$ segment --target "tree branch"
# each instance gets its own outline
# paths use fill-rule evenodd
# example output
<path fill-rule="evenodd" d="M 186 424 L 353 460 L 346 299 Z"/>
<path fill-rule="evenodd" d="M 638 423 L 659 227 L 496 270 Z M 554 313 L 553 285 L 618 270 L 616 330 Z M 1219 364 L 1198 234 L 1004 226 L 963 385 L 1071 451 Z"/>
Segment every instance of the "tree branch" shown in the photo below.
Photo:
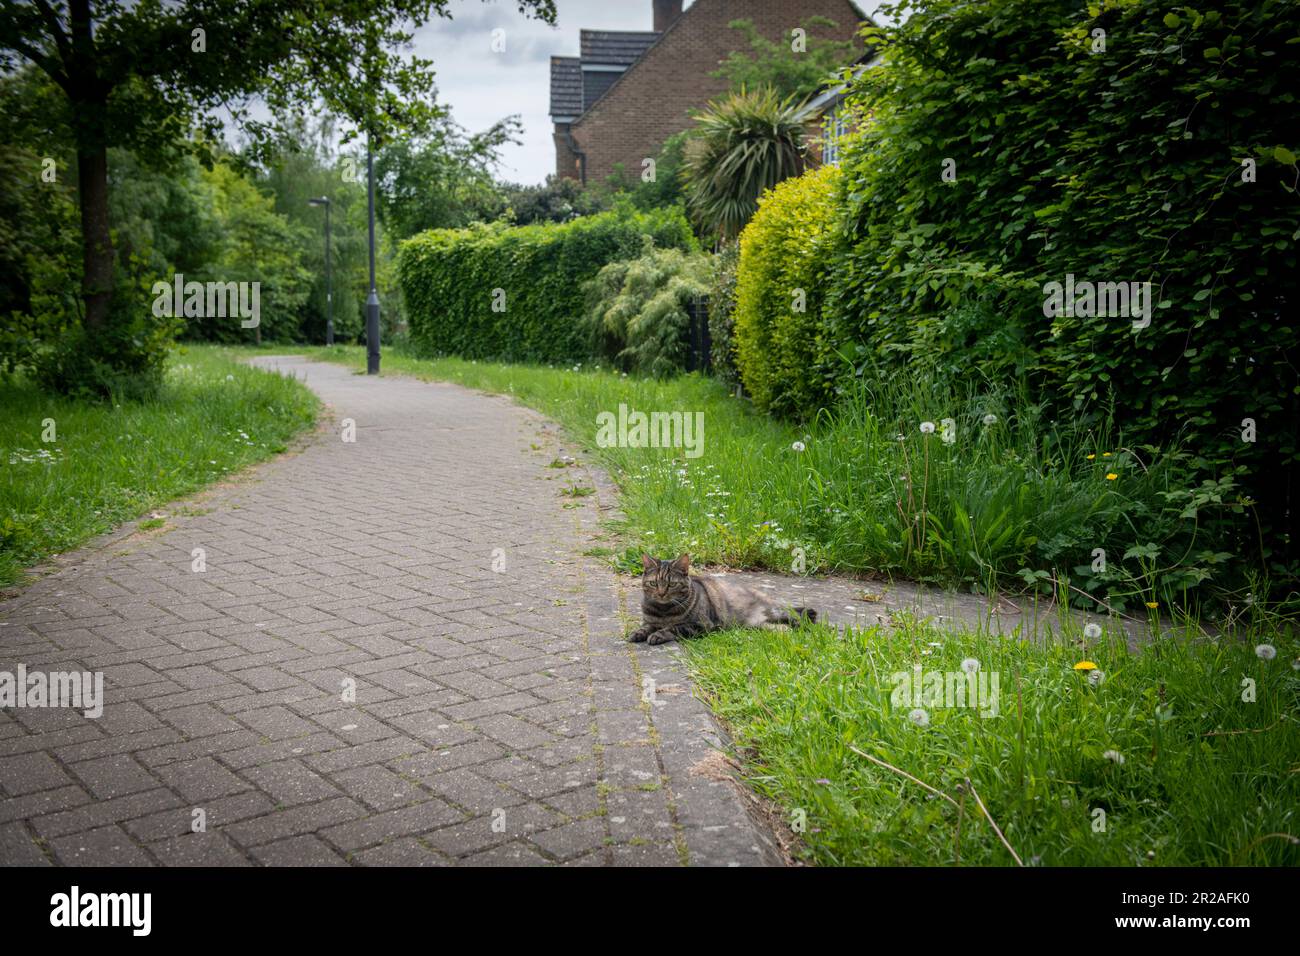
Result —
<path fill-rule="evenodd" d="M 61 59 L 66 70 L 70 68 L 72 55 L 71 44 L 61 25 L 55 12 L 45 0 L 33 0 L 45 21 L 50 33 L 54 40 Z"/>
<path fill-rule="evenodd" d="M 59 60 L 46 54 L 22 41 L 15 38 L 10 41 L 12 47 L 36 65 L 60 86 L 65 92 L 69 92 L 69 80 L 67 74 L 61 69 Z"/>

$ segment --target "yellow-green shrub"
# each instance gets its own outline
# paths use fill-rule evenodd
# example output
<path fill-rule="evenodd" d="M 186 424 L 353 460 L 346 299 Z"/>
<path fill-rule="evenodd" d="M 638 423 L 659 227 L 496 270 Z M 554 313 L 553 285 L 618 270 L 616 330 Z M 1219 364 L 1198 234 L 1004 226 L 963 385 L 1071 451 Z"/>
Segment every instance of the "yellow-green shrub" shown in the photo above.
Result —
<path fill-rule="evenodd" d="M 740 257 L 736 287 L 735 328 L 736 359 L 743 384 L 760 408 L 785 417 L 811 417 L 832 398 L 832 384 L 821 364 L 821 307 L 832 259 L 831 246 L 836 242 L 834 190 L 838 169 L 824 167 L 780 183 L 761 198 L 758 211 L 740 236 Z"/>

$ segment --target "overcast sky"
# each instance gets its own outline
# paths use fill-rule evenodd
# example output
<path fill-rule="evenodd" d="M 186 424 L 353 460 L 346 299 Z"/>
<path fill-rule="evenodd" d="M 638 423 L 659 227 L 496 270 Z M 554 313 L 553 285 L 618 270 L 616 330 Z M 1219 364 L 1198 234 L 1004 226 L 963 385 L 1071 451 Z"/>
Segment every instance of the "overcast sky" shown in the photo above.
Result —
<path fill-rule="evenodd" d="M 652 24 L 652 0 L 557 0 L 557 24 L 554 28 L 519 15 L 514 0 L 451 0 L 448 11 L 453 19 L 436 19 L 415 33 L 413 53 L 434 60 L 440 102 L 449 106 L 456 122 L 475 133 L 510 114 L 519 114 L 524 124 L 523 144 L 505 148 L 499 176 L 520 183 L 539 183 L 554 170 L 554 151 L 549 114 L 549 58 L 553 55 L 577 56 L 580 29 L 630 30 L 650 31 Z M 497 28 L 504 30 L 505 53 L 492 52 L 492 34 Z M 858 1 L 860 7 L 872 14 L 879 0 Z"/>

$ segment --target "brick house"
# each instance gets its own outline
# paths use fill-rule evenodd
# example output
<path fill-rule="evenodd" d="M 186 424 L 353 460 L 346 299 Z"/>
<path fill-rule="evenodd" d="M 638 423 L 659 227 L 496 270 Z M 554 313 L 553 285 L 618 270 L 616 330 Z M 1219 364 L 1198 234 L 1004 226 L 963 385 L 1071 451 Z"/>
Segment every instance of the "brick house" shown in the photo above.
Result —
<path fill-rule="evenodd" d="M 620 164 L 629 175 L 640 175 L 644 159 L 655 156 L 666 138 L 691 126 L 690 114 L 726 92 L 727 81 L 709 75 L 744 42 L 742 34 L 728 26 L 732 20 L 750 19 L 761 34 L 773 40 L 790 37 L 790 31 L 817 15 L 836 22 L 835 39 L 852 39 L 865 16 L 852 0 L 697 0 L 684 12 L 682 0 L 652 0 L 653 31 L 580 31 L 578 57 L 551 57 L 551 112 L 557 176 L 600 183 Z"/>

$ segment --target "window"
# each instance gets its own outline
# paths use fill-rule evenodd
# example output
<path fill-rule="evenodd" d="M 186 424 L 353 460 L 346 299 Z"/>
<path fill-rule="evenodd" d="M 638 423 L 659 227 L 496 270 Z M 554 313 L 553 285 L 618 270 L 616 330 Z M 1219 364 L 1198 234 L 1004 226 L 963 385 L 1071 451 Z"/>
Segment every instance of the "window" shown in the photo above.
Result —
<path fill-rule="evenodd" d="M 826 117 L 824 123 L 823 163 L 827 165 L 839 165 L 840 159 L 840 139 L 847 131 L 847 124 L 845 115 L 840 105 L 836 105 Z"/>

